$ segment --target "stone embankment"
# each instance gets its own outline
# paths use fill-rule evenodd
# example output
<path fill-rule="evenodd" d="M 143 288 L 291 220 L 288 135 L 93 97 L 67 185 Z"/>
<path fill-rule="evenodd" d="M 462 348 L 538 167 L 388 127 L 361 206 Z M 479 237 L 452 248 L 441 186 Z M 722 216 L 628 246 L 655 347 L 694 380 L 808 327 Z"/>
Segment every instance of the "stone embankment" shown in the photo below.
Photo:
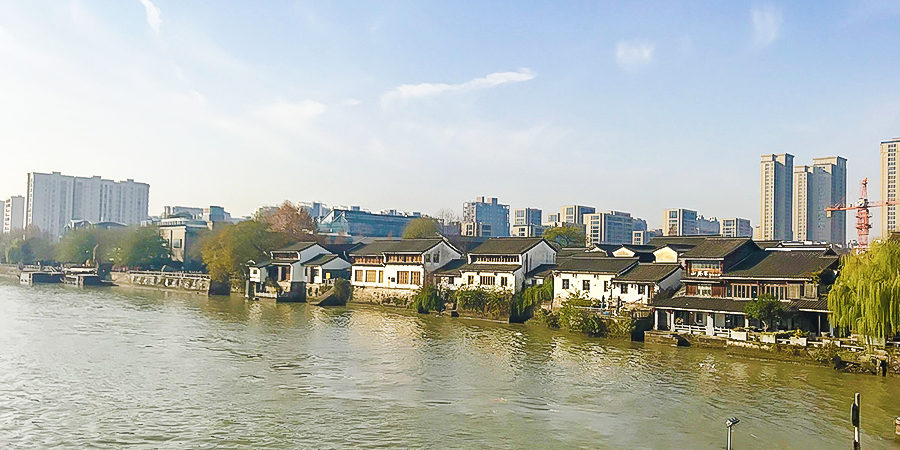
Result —
<path fill-rule="evenodd" d="M 128 272 L 111 272 L 110 277 L 111 281 L 117 285 L 134 287 L 197 293 L 206 295 L 210 294 L 210 290 L 212 285 L 209 275 L 196 273 L 139 271 L 132 271 Z"/>
<path fill-rule="evenodd" d="M 720 349 L 731 355 L 749 358 L 811 363 L 831 366 L 842 371 L 900 376 L 900 347 L 874 347 L 868 349 L 860 345 L 848 345 L 845 340 L 829 339 L 814 344 L 803 339 L 767 339 L 769 342 L 702 335 L 651 330 L 644 333 L 644 341 L 648 344 L 675 346 L 689 346 Z"/>

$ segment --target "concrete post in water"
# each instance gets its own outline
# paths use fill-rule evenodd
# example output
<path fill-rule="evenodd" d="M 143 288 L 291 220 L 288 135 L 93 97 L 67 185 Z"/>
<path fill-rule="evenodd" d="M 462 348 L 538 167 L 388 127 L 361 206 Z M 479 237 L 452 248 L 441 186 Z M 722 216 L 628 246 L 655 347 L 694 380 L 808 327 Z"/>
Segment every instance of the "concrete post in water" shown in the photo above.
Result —
<path fill-rule="evenodd" d="M 727 429 L 727 447 L 726 445 L 727 450 L 732 450 L 732 427 L 741 421 L 735 417 L 726 420 L 725 422 Z"/>
<path fill-rule="evenodd" d="M 895 424 L 895 433 L 899 438 L 900 436 L 900 417 L 896 417 L 894 422 Z"/>

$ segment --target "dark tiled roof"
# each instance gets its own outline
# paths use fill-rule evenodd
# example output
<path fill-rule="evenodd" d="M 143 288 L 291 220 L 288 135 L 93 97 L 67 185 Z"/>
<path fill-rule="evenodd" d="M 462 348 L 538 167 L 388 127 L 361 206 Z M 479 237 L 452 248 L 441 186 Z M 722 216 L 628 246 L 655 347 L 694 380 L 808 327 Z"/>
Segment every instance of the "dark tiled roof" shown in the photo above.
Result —
<path fill-rule="evenodd" d="M 522 268 L 522 266 L 518 264 L 465 264 L 459 267 L 459 272 L 513 272 Z"/>
<path fill-rule="evenodd" d="M 618 248 L 624 248 L 636 253 L 651 253 L 657 249 L 657 247 L 650 245 L 623 244 Z"/>
<path fill-rule="evenodd" d="M 639 261 L 635 258 L 568 258 L 558 262 L 558 264 L 555 270 L 563 272 L 610 273 L 619 274 Z"/>
<path fill-rule="evenodd" d="M 318 244 L 315 242 L 299 242 L 290 245 L 286 247 L 276 250 L 278 252 L 297 251 L 301 251 L 306 249 L 312 246 Z"/>
<path fill-rule="evenodd" d="M 736 277 L 743 278 L 810 278 L 820 273 L 828 267 L 836 268 L 839 258 L 835 256 L 824 256 L 825 251 L 758 251 L 751 255 L 723 274 L 722 278 Z"/>
<path fill-rule="evenodd" d="M 390 240 L 378 240 L 350 251 L 349 255 L 380 255 L 386 253 L 423 253 L 443 241 L 440 237 L 432 239 L 412 239 Z"/>
<path fill-rule="evenodd" d="M 592 258 L 611 257 L 612 253 L 602 250 L 591 250 L 584 248 L 562 248 L 557 254 L 557 259 L 574 257 L 581 258 Z"/>
<path fill-rule="evenodd" d="M 500 237 L 496 238 L 491 238 L 482 244 L 470 251 L 470 254 L 488 254 L 492 255 L 509 254 L 522 254 L 544 241 L 544 239 L 539 237 Z"/>
<path fill-rule="evenodd" d="M 655 251 L 659 250 L 663 248 L 669 248 L 674 251 L 678 254 L 682 254 L 694 248 L 696 245 L 680 244 L 667 244 L 663 246 L 656 249 Z"/>
<path fill-rule="evenodd" d="M 783 241 L 773 240 L 760 240 L 758 241 L 754 241 L 760 248 L 765 249 L 774 247 L 778 247 L 781 243 Z"/>
<path fill-rule="evenodd" d="M 472 250 L 485 242 L 490 238 L 486 237 L 481 237 L 465 236 L 453 235 L 451 236 L 447 236 L 448 241 L 463 254 L 468 254 Z"/>
<path fill-rule="evenodd" d="M 691 236 L 658 236 L 651 238 L 647 245 L 649 245 L 660 248 L 670 244 L 674 244 L 686 246 L 696 246 L 712 236 L 694 235 Z"/>
<path fill-rule="evenodd" d="M 463 259 L 455 259 L 450 261 L 443 266 L 433 272 L 434 275 L 441 276 L 462 276 L 459 269 L 467 262 Z"/>
<path fill-rule="evenodd" d="M 273 260 L 269 259 L 267 259 L 254 264 L 249 267 L 260 268 L 261 268 L 266 266 L 273 262 Z"/>
<path fill-rule="evenodd" d="M 545 278 L 552 274 L 552 270 L 557 266 L 554 264 L 541 264 L 525 274 L 525 278 Z"/>
<path fill-rule="evenodd" d="M 736 313 L 742 313 L 749 300 L 736 300 L 720 298 L 692 297 L 674 297 L 669 299 L 653 300 L 650 306 L 656 308 L 693 310 L 710 311 L 718 311 Z M 803 311 L 824 312 L 828 312 L 827 300 L 822 299 L 818 300 L 793 300 L 789 302 L 783 302 L 789 311 Z"/>
<path fill-rule="evenodd" d="M 616 277 L 615 281 L 636 282 L 659 282 L 665 279 L 680 268 L 680 264 L 676 263 L 640 263 L 627 272 Z"/>
<path fill-rule="evenodd" d="M 748 238 L 719 238 L 708 238 L 689 251 L 685 252 L 682 256 L 685 258 L 724 258 L 748 243 L 752 243 L 752 240 Z"/>
<path fill-rule="evenodd" d="M 332 254 L 323 254 L 315 257 L 305 262 L 304 265 L 313 266 L 319 266 L 324 265 L 334 260 L 340 258 L 336 255 Z"/>

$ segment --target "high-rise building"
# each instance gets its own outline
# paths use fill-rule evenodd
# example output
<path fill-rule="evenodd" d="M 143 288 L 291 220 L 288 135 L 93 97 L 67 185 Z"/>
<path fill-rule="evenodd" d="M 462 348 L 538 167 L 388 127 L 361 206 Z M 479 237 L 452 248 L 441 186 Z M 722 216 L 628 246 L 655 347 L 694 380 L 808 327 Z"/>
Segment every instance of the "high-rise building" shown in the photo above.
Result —
<path fill-rule="evenodd" d="M 4 232 L 4 227 L 6 215 L 6 201 L 0 201 L 0 233 Z"/>
<path fill-rule="evenodd" d="M 463 206 L 463 223 L 479 223 L 489 225 L 490 236 L 495 237 L 509 237 L 509 205 L 499 204 L 497 198 L 487 198 L 479 195 L 474 202 L 465 202 Z M 470 226 L 471 230 L 485 229 L 485 227 L 479 226 Z M 464 224 L 463 231 L 464 236 L 467 227 Z"/>
<path fill-rule="evenodd" d="M 706 218 L 701 215 L 696 218 L 697 228 L 696 235 L 710 235 L 714 236 L 720 234 L 720 226 L 719 221 L 714 217 L 710 218 Z"/>
<path fill-rule="evenodd" d="M 550 223 L 561 222 L 559 213 L 548 213 L 547 218 L 547 222 L 545 223 Z"/>
<path fill-rule="evenodd" d="M 592 207 L 579 205 L 569 205 L 561 207 L 559 221 L 570 223 L 585 224 L 584 219 L 584 214 L 591 214 L 596 212 L 596 208 Z"/>
<path fill-rule="evenodd" d="M 737 218 L 727 218 L 719 220 L 720 226 L 720 235 L 724 237 L 753 237 L 753 229 L 751 226 L 749 219 Z"/>
<path fill-rule="evenodd" d="M 542 212 L 540 209 L 532 208 L 520 208 L 514 210 L 513 217 L 513 225 L 528 225 L 541 226 L 542 222 Z"/>
<path fill-rule="evenodd" d="M 900 145 L 900 138 L 893 138 L 892 140 L 882 142 L 880 147 L 881 161 L 881 176 L 880 197 L 882 202 L 897 202 L 898 172 L 897 174 L 898 145 Z M 881 208 L 881 236 L 886 237 L 893 231 L 900 229 L 898 225 L 898 205 L 888 205 Z"/>
<path fill-rule="evenodd" d="M 665 209 L 663 212 L 663 232 L 664 236 L 675 236 L 696 235 L 698 227 L 697 224 L 697 212 L 689 209 L 678 208 L 676 209 Z"/>
<path fill-rule="evenodd" d="M 630 213 L 615 211 L 608 211 L 606 212 L 584 214 L 583 218 L 586 234 L 586 239 L 588 244 L 623 244 L 633 242 L 634 220 Z"/>
<path fill-rule="evenodd" d="M 789 241 L 793 239 L 792 219 L 793 193 L 793 155 L 785 153 L 779 154 L 761 155 L 760 223 L 762 240 L 776 240 Z"/>
<path fill-rule="evenodd" d="M 2 225 L 2 232 L 8 234 L 14 231 L 24 229 L 25 225 L 25 198 L 22 196 L 12 196 L 3 202 L 4 206 Z"/>
<path fill-rule="evenodd" d="M 70 221 L 116 222 L 128 225 L 135 225 L 148 218 L 149 185 L 128 180 L 119 182 L 102 179 L 98 176 L 87 178 L 62 175 L 58 172 L 50 174 L 33 172 L 28 174 L 28 188 L 25 217 L 25 226 L 32 225 L 49 234 L 52 240 L 56 240 L 61 236 Z"/>
<path fill-rule="evenodd" d="M 801 241 L 822 241 L 844 246 L 846 242 L 846 216 L 844 211 L 834 212 L 829 218 L 824 208 L 846 202 L 846 159 L 839 157 L 815 158 L 812 166 L 794 166 L 793 182 L 793 239 Z"/>

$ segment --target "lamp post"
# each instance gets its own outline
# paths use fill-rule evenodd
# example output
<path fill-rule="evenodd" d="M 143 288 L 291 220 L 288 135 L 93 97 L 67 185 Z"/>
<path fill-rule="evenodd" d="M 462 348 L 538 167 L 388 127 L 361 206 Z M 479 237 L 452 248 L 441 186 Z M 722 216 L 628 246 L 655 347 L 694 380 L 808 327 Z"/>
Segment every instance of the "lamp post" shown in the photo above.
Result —
<path fill-rule="evenodd" d="M 733 417 L 726 420 L 725 422 L 727 429 L 727 450 L 732 450 L 732 427 L 740 422 L 739 418 Z"/>
<path fill-rule="evenodd" d="M 859 412 L 860 405 L 860 394 L 856 393 L 854 398 L 854 402 L 851 406 L 851 423 L 854 427 L 854 433 L 853 450 L 860 450 L 860 434 L 859 430 L 860 420 L 860 410 Z"/>

